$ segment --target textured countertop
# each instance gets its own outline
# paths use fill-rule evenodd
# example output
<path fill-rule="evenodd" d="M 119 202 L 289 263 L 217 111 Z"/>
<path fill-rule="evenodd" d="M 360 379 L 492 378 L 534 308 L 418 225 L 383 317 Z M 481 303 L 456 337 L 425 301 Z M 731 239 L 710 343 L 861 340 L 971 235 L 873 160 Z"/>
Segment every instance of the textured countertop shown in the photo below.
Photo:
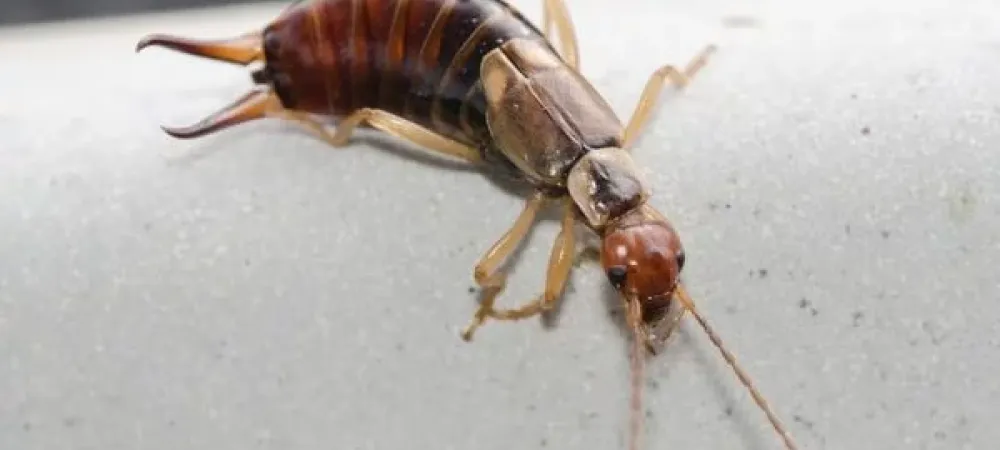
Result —
<path fill-rule="evenodd" d="M 282 3 L 0 30 L 0 400 L 0 448 L 14 450 L 475 449 L 622 449 L 628 422 L 628 342 L 613 319 L 605 280 L 597 264 L 586 261 L 575 271 L 556 322 L 488 323 L 470 345 L 457 336 L 476 308 L 471 267 L 517 216 L 523 199 L 487 177 L 383 139 L 362 139 L 347 149 L 333 149 L 290 126 L 273 121 L 253 123 L 193 142 L 170 139 L 158 126 L 188 124 L 239 96 L 250 85 L 245 70 L 164 51 L 132 52 L 137 38 L 152 31 L 218 38 L 249 30 L 272 18 Z M 708 66 L 682 94 L 669 91 L 634 154 L 655 188 L 654 204 L 672 218 L 687 248 L 686 281 L 702 308 L 794 434 L 802 449 L 988 449 L 1000 442 L 1000 274 L 1000 8 L 983 2 L 767 2 L 741 7 L 726 1 L 681 2 L 572 0 L 571 8 L 581 39 L 583 71 L 623 117 L 629 115 L 648 76 L 661 63 L 683 64 L 707 43 L 720 45 Z M 693 321 L 686 321 L 678 338 L 647 366 L 648 449 L 753 449 L 780 448 L 766 422 Z M 526 301 L 540 291 L 557 222 L 549 219 L 534 233 L 513 272 L 503 305 Z M 515 2 L 533 19 L 540 18 L 540 1 Z"/>

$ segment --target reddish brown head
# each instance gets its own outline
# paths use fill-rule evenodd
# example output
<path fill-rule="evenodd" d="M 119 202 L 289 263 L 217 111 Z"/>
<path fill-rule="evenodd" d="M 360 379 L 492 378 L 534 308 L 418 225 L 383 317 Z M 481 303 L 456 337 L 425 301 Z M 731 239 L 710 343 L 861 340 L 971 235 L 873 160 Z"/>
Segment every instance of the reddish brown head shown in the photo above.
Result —
<path fill-rule="evenodd" d="M 601 258 L 603 267 L 612 285 L 627 298 L 635 298 L 641 303 L 644 318 L 659 314 L 667 307 L 678 282 L 685 258 L 683 248 L 677 233 L 667 221 L 645 204 L 608 225 L 603 234 Z"/>

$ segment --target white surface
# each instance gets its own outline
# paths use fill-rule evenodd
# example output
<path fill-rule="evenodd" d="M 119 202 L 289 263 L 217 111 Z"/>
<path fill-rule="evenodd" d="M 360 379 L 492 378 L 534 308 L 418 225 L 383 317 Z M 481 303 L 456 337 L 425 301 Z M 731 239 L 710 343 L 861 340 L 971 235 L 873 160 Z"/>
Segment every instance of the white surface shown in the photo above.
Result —
<path fill-rule="evenodd" d="M 557 325 L 548 330 L 537 321 L 487 325 L 470 345 L 457 334 L 475 310 L 471 266 L 517 215 L 521 200 L 477 173 L 434 163 L 405 150 L 364 141 L 344 151 L 331 149 L 291 127 L 273 122 L 251 124 L 198 141 L 173 141 L 157 125 L 190 123 L 248 89 L 248 75 L 240 69 L 154 49 L 136 57 L 132 45 L 148 31 L 223 37 L 264 24 L 283 4 L 0 31 L 0 94 L 0 449 L 61 449 L 623 449 L 628 404 L 627 344 L 609 313 L 607 285 L 596 264 L 586 263 L 574 273 Z M 771 2 L 733 8 L 726 2 L 631 2 L 628 8 L 577 0 L 571 6 L 582 42 L 584 71 L 623 117 L 629 114 L 649 74 L 661 63 L 684 64 L 703 44 L 718 43 L 721 51 L 684 94 L 668 94 L 636 153 L 656 188 L 655 204 L 673 218 L 689 251 L 685 278 L 704 309 L 805 449 L 988 449 L 1000 442 L 1000 381 L 1000 219 L 1000 82 L 998 8 L 985 1 L 948 7 L 946 2 Z M 780 443 L 692 321 L 678 339 L 648 366 L 649 449 L 765 449 Z M 504 304 L 525 301 L 540 290 L 555 223 L 549 220 L 535 233 L 514 272 Z M 539 18 L 539 1 L 517 2 L 530 17 Z"/>

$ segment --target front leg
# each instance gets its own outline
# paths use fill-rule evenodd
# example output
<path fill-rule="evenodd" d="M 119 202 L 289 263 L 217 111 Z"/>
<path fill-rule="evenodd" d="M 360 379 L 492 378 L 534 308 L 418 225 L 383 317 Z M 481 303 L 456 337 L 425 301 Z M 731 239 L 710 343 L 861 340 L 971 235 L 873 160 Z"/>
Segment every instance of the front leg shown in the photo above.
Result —
<path fill-rule="evenodd" d="M 560 43 L 560 53 L 566 60 L 568 65 L 574 69 L 579 69 L 579 54 L 578 43 L 573 23 L 568 10 L 563 0 L 544 0 L 543 19 L 543 31 L 546 37 L 551 41 L 553 36 L 551 32 L 551 28 L 554 24 L 556 28 Z"/>
<path fill-rule="evenodd" d="M 556 239 L 551 252 L 548 267 L 544 294 L 533 301 L 513 309 L 495 309 L 493 305 L 499 292 L 488 295 L 482 304 L 476 318 L 463 334 L 466 340 L 470 340 L 475 329 L 481 325 L 487 317 L 499 320 L 518 320 L 528 318 L 553 308 L 559 299 L 568 280 L 573 263 L 575 240 L 574 230 L 575 218 L 572 201 L 564 200 L 565 210 L 562 220 L 561 229 Z"/>
<path fill-rule="evenodd" d="M 683 72 L 670 65 L 665 65 L 656 70 L 650 77 L 640 96 L 638 103 L 626 127 L 623 146 L 626 149 L 630 149 L 648 120 L 653 108 L 656 104 L 663 86 L 668 82 L 672 83 L 679 89 L 685 88 L 692 78 L 707 64 L 709 56 L 716 51 L 715 45 L 709 45 L 693 58 L 685 68 Z"/>

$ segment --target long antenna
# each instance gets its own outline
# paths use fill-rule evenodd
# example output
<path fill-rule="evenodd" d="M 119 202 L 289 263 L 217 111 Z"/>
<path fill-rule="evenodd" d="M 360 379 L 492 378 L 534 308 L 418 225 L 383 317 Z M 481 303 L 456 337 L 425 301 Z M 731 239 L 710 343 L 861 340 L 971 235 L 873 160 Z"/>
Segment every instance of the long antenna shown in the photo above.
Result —
<path fill-rule="evenodd" d="M 636 298 L 629 298 L 627 306 L 628 323 L 633 332 L 633 342 L 630 359 L 631 373 L 631 386 L 630 425 L 629 441 L 628 448 L 632 450 L 639 450 L 643 429 L 644 413 L 642 409 L 642 396 L 644 373 L 645 351 L 645 336 L 642 330 L 642 313 L 640 303 Z"/>
<path fill-rule="evenodd" d="M 696 308 L 693 301 L 682 284 L 678 284 L 675 292 L 676 296 L 692 314 L 743 384 L 749 391 L 754 401 L 765 414 L 773 427 L 789 450 L 798 450 L 791 436 L 778 419 L 766 401 L 754 385 L 750 378 L 737 363 L 733 354 L 726 349 L 721 339 Z"/>

